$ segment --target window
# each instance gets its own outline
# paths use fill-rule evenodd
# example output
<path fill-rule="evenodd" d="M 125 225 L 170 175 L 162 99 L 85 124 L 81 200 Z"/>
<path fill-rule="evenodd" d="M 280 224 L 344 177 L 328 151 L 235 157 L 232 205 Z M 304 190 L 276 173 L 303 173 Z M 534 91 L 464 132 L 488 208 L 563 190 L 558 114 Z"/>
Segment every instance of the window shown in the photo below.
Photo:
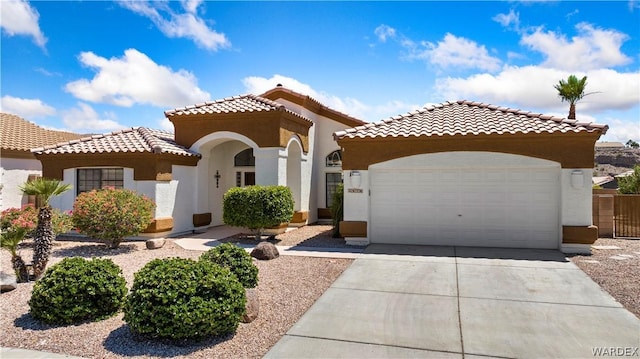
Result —
<path fill-rule="evenodd" d="M 95 189 L 99 189 L 107 187 L 112 187 L 120 189 L 124 187 L 123 178 L 123 168 L 104 168 L 102 169 L 77 169 L 77 194 Z"/>
<path fill-rule="evenodd" d="M 341 150 L 336 150 L 329 154 L 326 158 L 326 167 L 341 167 L 342 165 L 342 161 Z"/>
<path fill-rule="evenodd" d="M 236 186 L 238 187 L 255 185 L 255 172 L 242 172 L 238 171 L 237 173 L 236 171 Z M 244 178 L 244 183 L 243 181 Z"/>
<path fill-rule="evenodd" d="M 234 160 L 234 166 L 237 167 L 251 167 L 255 166 L 255 159 L 252 148 L 248 148 L 248 149 L 242 151 L 235 155 Z"/>
<path fill-rule="evenodd" d="M 342 183 L 342 173 L 326 173 L 326 208 L 330 208 L 332 204 L 333 200 L 334 193 L 335 193 L 338 185 Z"/>

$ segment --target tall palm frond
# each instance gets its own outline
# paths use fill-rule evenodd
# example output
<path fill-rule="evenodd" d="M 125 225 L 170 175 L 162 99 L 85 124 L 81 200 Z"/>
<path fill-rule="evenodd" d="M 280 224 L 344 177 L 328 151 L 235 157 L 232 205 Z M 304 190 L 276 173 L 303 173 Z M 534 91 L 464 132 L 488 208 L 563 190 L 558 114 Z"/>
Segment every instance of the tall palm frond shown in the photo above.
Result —
<path fill-rule="evenodd" d="M 55 179 L 39 178 L 38 179 L 28 182 L 21 186 L 20 189 L 24 194 L 29 195 L 36 195 L 41 199 L 44 206 L 48 206 L 50 199 L 65 192 L 71 188 L 71 185 L 63 183 L 59 180 Z"/>
<path fill-rule="evenodd" d="M 576 117 L 575 113 L 576 103 L 582 99 L 586 96 L 593 93 L 585 93 L 587 82 L 587 78 L 585 75 L 582 79 L 578 79 L 575 75 L 570 75 L 567 80 L 560 80 L 558 84 L 554 85 L 554 87 L 558 92 L 559 97 L 561 98 L 562 102 L 569 102 L 570 106 L 568 119 L 575 119 Z"/>

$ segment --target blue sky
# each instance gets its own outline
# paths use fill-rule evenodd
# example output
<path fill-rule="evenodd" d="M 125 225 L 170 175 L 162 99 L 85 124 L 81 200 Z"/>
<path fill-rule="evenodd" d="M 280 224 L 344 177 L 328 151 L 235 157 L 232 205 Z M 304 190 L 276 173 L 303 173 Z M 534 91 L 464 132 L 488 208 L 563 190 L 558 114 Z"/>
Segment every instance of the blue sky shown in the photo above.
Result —
<path fill-rule="evenodd" d="M 164 110 L 246 93 L 260 94 L 280 83 L 296 91 L 308 94 L 325 104 L 366 121 L 376 121 L 433 103 L 464 99 L 566 117 L 569 105 L 561 102 L 553 85 L 572 74 L 588 77 L 587 92 L 594 92 L 577 104 L 578 120 L 608 124 L 611 128 L 603 140 L 626 142 L 629 138 L 640 142 L 640 2 L 634 1 L 434 2 L 299 2 L 117 1 L 29 1 L 1 0 L 1 111 L 15 113 L 44 127 L 83 133 L 101 133 L 134 126 L 173 129 L 163 114 Z"/>

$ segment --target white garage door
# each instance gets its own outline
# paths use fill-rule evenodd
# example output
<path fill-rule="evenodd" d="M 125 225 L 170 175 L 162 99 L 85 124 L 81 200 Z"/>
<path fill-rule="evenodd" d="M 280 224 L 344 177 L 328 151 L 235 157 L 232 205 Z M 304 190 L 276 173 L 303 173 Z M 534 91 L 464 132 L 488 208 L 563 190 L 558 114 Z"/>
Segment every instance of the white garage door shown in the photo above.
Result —
<path fill-rule="evenodd" d="M 448 168 L 423 168 L 419 169 L 385 168 L 371 170 L 371 217 L 370 238 L 372 243 L 392 243 L 471 246 L 536 248 L 559 248 L 559 168 Z"/>

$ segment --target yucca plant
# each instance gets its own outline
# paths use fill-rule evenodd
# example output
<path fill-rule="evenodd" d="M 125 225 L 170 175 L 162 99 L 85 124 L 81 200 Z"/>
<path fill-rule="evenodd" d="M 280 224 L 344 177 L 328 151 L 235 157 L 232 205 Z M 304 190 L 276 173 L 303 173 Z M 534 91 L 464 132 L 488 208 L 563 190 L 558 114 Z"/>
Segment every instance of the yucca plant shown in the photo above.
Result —
<path fill-rule="evenodd" d="M 34 238 L 33 271 L 35 279 L 39 279 L 44 273 L 48 262 L 53 241 L 56 236 L 52 224 L 52 209 L 49 203 L 50 199 L 65 192 L 71 188 L 71 185 L 62 183 L 60 180 L 54 179 L 39 178 L 26 183 L 19 188 L 24 194 L 37 196 L 41 204 L 38 213 L 38 220 Z"/>

